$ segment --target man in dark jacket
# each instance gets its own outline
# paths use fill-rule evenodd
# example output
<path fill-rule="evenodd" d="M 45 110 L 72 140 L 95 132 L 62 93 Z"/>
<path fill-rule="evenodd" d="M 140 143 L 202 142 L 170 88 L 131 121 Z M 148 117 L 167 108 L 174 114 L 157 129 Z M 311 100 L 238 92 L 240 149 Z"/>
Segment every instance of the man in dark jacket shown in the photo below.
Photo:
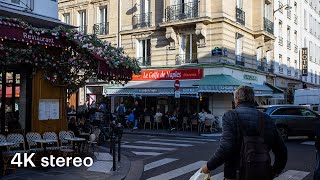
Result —
<path fill-rule="evenodd" d="M 221 140 L 220 145 L 216 151 L 209 160 L 206 165 L 202 166 L 202 171 L 205 173 L 215 169 L 224 163 L 224 175 L 226 179 L 236 179 L 237 175 L 240 165 L 240 158 L 242 139 L 239 126 L 238 117 L 242 123 L 242 127 L 245 127 L 247 135 L 253 135 L 259 132 L 259 117 L 264 116 L 264 142 L 268 145 L 269 149 L 274 153 L 275 159 L 273 166 L 273 176 L 277 176 L 281 173 L 285 166 L 287 161 L 287 150 L 285 145 L 280 135 L 279 134 L 273 121 L 267 114 L 261 112 L 255 108 L 254 92 L 252 88 L 247 86 L 241 86 L 235 91 L 234 96 L 236 109 L 226 112 L 223 117 L 223 131 Z"/>
<path fill-rule="evenodd" d="M 134 128 L 132 129 L 138 129 L 138 125 L 140 117 L 140 112 L 141 112 L 138 101 L 135 101 L 135 105 L 133 110 L 134 116 Z"/>

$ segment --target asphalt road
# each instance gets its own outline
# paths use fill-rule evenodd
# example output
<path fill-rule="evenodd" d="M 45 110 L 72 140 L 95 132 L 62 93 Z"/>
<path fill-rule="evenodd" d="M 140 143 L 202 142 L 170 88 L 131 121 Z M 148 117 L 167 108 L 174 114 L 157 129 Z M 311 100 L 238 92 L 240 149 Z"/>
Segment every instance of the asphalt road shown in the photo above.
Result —
<path fill-rule="evenodd" d="M 125 135 L 123 139 L 123 154 L 127 156 L 131 161 L 142 160 L 144 164 L 144 170 L 141 179 L 160 180 L 171 179 L 188 180 L 208 159 L 212 155 L 219 145 L 219 137 L 205 138 L 191 138 L 169 137 L 138 135 Z M 291 139 L 286 143 L 288 150 L 288 162 L 285 169 L 278 179 L 279 180 L 293 179 L 298 180 L 302 179 L 307 180 L 312 179 L 314 167 L 315 167 L 315 149 L 313 145 L 313 142 L 303 138 L 298 138 L 296 139 Z M 223 179 L 223 168 L 222 166 L 211 173 L 212 179 L 216 180 Z"/>

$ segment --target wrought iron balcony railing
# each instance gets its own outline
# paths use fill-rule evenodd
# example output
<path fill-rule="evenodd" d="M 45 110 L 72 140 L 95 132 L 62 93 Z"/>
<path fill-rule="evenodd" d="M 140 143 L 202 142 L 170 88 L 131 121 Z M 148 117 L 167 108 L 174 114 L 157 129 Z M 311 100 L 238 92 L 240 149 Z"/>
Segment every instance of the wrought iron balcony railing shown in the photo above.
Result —
<path fill-rule="evenodd" d="M 287 41 L 287 49 L 290 50 L 291 50 L 291 41 Z"/>
<path fill-rule="evenodd" d="M 240 55 L 236 55 L 236 65 L 245 66 L 245 58 L 244 57 Z"/>
<path fill-rule="evenodd" d="M 86 34 L 87 32 L 87 26 L 85 25 L 80 26 L 78 27 L 78 31 L 83 33 Z"/>
<path fill-rule="evenodd" d="M 99 35 L 105 35 L 109 34 L 109 22 L 102 22 L 104 23 L 100 23 L 94 24 L 93 28 L 94 34 Z"/>
<path fill-rule="evenodd" d="M 287 18 L 290 19 L 291 19 L 291 10 L 287 10 Z"/>
<path fill-rule="evenodd" d="M 299 74 L 299 73 L 296 69 L 294 76 L 295 77 L 297 78 Z"/>
<path fill-rule="evenodd" d="M 166 8 L 165 13 L 166 20 L 167 22 L 181 20 L 186 19 L 190 19 L 194 18 L 199 17 L 199 1 L 195 2 L 192 2 L 180 4 L 169 6 Z"/>
<path fill-rule="evenodd" d="M 152 13 L 150 12 L 146 13 L 145 13 L 134 15 L 133 18 L 133 28 L 137 28 L 150 27 L 151 25 L 151 21 Z"/>
<path fill-rule="evenodd" d="M 294 18 L 294 23 L 297 24 L 298 24 L 298 17 L 295 13 Z"/>
<path fill-rule="evenodd" d="M 273 34 L 274 32 L 274 23 L 268 19 L 264 17 L 264 29 L 265 31 L 270 33 Z"/>
<path fill-rule="evenodd" d="M 260 60 L 261 61 L 257 61 L 257 65 L 259 70 L 264 71 L 266 71 L 266 63 Z"/>
<path fill-rule="evenodd" d="M 175 64 L 178 65 L 193 63 L 198 63 L 198 55 L 197 53 L 193 53 L 191 54 L 180 54 L 176 55 L 175 62 L 176 60 Z"/>
<path fill-rule="evenodd" d="M 150 56 L 148 57 L 141 57 L 137 58 L 139 65 L 140 66 L 151 66 L 151 57 Z"/>
<path fill-rule="evenodd" d="M 279 37 L 279 45 L 282 46 L 283 46 L 283 38 L 281 37 Z"/>
<path fill-rule="evenodd" d="M 237 7 L 236 8 L 236 21 L 243 25 L 245 25 L 245 12 L 241 9 Z"/>
<path fill-rule="evenodd" d="M 291 70 L 289 68 L 287 71 L 287 75 L 290 76 L 291 76 Z"/>
<path fill-rule="evenodd" d="M 283 74 L 283 67 L 279 66 L 279 74 Z"/>
<path fill-rule="evenodd" d="M 269 65 L 268 70 L 269 73 L 274 73 L 274 65 L 270 64 L 272 65 Z"/>
<path fill-rule="evenodd" d="M 298 46 L 296 45 L 294 45 L 294 52 L 297 53 L 298 53 Z"/>

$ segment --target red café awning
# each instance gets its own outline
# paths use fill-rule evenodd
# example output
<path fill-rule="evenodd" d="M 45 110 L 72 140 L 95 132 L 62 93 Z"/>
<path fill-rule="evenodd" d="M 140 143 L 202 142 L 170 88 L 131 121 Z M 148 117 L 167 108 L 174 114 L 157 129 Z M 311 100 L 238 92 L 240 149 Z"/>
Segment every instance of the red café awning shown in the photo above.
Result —
<path fill-rule="evenodd" d="M 12 87 L 10 86 L 11 87 L 6 87 L 6 98 L 11 98 L 12 96 Z M 15 89 L 15 97 L 20 97 L 20 86 L 16 86 Z M 0 89 L 0 98 L 2 94 L 2 89 Z"/>
<path fill-rule="evenodd" d="M 31 33 L 27 30 L 26 30 L 21 26 L 17 24 L 0 20 L 0 30 L 1 28 L 0 34 L 0 38 L 5 39 L 18 41 L 22 42 L 26 42 L 32 44 L 37 44 L 41 45 L 59 47 L 63 47 L 63 44 L 61 40 L 56 38 L 54 35 L 47 33 L 38 33 L 40 34 Z"/>

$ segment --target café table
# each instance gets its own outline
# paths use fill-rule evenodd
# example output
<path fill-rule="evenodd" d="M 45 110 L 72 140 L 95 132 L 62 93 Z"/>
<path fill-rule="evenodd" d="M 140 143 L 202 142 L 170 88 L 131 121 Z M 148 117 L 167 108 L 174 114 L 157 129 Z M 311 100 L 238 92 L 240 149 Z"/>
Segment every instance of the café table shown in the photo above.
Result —
<path fill-rule="evenodd" d="M 44 154 L 48 153 L 47 152 L 46 148 L 47 146 L 47 144 L 58 142 L 55 140 L 51 140 L 37 139 L 38 140 L 33 140 L 34 142 L 42 144 L 44 146 L 42 146 L 44 150 Z"/>
<path fill-rule="evenodd" d="M 3 149 L 4 147 L 8 147 L 17 144 L 13 142 L 0 142 L 0 169 L 2 169 L 2 167 L 1 167 L 3 163 Z M 2 173 L 0 173 L 0 178 L 2 175 Z"/>
<path fill-rule="evenodd" d="M 91 134 L 89 133 L 82 132 L 78 134 L 80 135 L 78 136 L 83 137 L 88 141 Z M 84 152 L 85 146 L 83 146 L 82 150 L 82 154 Z"/>
<path fill-rule="evenodd" d="M 67 140 L 72 142 L 73 144 L 73 156 L 74 158 L 75 150 L 75 143 L 78 142 L 82 142 L 87 140 L 84 138 L 74 137 L 76 138 L 64 138 Z"/>

